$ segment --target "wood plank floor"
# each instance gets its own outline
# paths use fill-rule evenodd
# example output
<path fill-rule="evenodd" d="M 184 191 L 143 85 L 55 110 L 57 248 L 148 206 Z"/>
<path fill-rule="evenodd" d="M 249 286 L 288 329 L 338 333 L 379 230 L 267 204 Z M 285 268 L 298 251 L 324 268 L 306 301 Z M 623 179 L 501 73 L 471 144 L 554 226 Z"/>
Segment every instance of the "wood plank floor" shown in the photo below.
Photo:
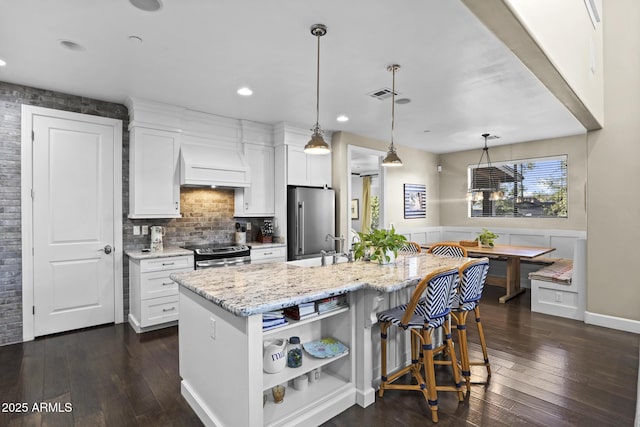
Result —
<path fill-rule="evenodd" d="M 493 373 L 489 385 L 474 385 L 466 401 L 459 405 L 453 393 L 439 393 L 439 426 L 632 426 L 635 414 L 639 337 L 633 334 L 592 326 L 579 322 L 530 312 L 529 293 L 503 305 L 496 303 L 503 289 L 487 287 L 483 298 L 482 315 Z M 105 326 L 42 338 L 26 343 L 0 347 L 0 426 L 197 426 L 202 425 L 180 394 L 177 327 L 169 328 L 140 335 L 134 333 L 127 324 Z M 328 422 L 324 426 L 419 426 L 431 424 L 429 409 L 419 393 L 390 390 L 367 409 L 354 406 Z M 479 349 L 474 328 L 469 327 L 471 350 L 477 356 Z M 27 403 L 27 412 L 17 412 L 8 403 Z M 474 380 L 484 380 L 487 371 L 474 367 Z M 50 405 L 40 411 L 34 410 L 33 405 L 45 402 Z"/>

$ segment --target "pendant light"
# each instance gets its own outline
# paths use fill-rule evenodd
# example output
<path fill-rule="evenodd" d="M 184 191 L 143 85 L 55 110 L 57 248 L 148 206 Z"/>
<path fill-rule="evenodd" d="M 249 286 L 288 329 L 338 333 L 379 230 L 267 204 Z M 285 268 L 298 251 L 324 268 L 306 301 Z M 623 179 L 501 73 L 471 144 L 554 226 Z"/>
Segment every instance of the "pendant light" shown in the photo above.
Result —
<path fill-rule="evenodd" d="M 323 132 L 319 124 L 319 83 L 320 61 L 320 38 L 326 34 L 327 30 L 325 25 L 321 24 L 315 24 L 311 26 L 311 34 L 317 38 L 317 57 L 316 102 L 316 122 L 313 128 L 311 129 L 313 133 L 310 141 L 305 145 L 304 150 L 305 153 L 314 155 L 321 154 L 327 154 L 331 152 L 329 145 L 323 140 Z"/>
<path fill-rule="evenodd" d="M 469 201 L 476 202 L 484 200 L 484 193 L 490 193 L 489 199 L 492 201 L 502 200 L 504 196 L 503 192 L 499 190 L 499 183 L 493 184 L 492 173 L 493 167 L 490 159 L 489 150 L 487 144 L 487 140 L 490 135 L 488 132 L 481 135 L 484 139 L 484 145 L 483 150 L 475 171 L 473 172 L 473 176 L 471 188 L 468 189 L 467 197 Z M 489 183 L 488 187 L 486 186 L 478 185 L 477 180 L 477 172 L 481 164 L 486 153 L 487 166 L 484 169 L 488 170 Z"/>
<path fill-rule="evenodd" d="M 398 167 L 403 165 L 402 161 L 398 156 L 394 144 L 395 106 L 395 73 L 401 66 L 394 64 L 387 67 L 387 70 L 392 72 L 393 77 L 392 84 L 392 95 L 391 130 L 391 140 L 389 148 L 386 156 L 382 162 L 382 166 L 389 167 Z"/>

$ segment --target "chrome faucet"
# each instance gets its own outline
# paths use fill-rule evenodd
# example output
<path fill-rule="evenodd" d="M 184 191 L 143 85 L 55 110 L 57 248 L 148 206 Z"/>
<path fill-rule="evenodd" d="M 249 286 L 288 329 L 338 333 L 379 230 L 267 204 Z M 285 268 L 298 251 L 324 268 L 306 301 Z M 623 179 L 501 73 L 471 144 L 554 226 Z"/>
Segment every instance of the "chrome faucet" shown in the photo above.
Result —
<path fill-rule="evenodd" d="M 333 258 L 333 264 L 337 264 L 339 258 L 344 255 L 348 262 L 353 262 L 353 251 L 350 249 L 348 253 L 344 251 L 344 246 L 345 240 L 344 236 L 337 237 L 331 234 L 327 234 L 325 238 L 325 242 L 331 239 L 335 241 L 339 241 L 339 252 L 331 251 Z M 323 262 L 324 260 L 324 253 L 323 255 Z M 330 253 L 325 253 L 328 254 Z"/>

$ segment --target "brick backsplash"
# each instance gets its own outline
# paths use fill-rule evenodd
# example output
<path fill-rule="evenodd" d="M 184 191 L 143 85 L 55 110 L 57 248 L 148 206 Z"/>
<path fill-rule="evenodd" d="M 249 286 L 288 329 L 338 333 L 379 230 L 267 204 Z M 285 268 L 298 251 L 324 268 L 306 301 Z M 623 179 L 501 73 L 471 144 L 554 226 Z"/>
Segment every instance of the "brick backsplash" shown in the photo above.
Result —
<path fill-rule="evenodd" d="M 166 233 L 163 240 L 165 246 L 183 246 L 187 244 L 212 243 L 229 243 L 234 241 L 235 225 L 236 221 L 244 225 L 249 219 L 234 219 L 234 189 L 182 188 L 180 196 L 181 211 L 182 217 L 174 219 L 141 219 L 131 220 L 131 225 L 160 225 L 165 227 Z M 149 247 L 150 241 L 150 235 L 133 236 L 134 248 L 139 249 Z M 252 232 L 262 222 L 258 219 L 252 219 Z M 133 229 L 126 229 L 124 233 L 132 235 Z"/>

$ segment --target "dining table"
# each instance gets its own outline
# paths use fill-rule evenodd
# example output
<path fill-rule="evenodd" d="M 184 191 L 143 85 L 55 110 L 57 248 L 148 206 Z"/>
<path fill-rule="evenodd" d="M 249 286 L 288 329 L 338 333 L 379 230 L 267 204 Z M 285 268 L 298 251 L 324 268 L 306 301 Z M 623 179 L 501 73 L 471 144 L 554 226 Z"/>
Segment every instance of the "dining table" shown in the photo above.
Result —
<path fill-rule="evenodd" d="M 488 275 L 486 283 L 490 285 L 499 286 L 506 288 L 506 293 L 498 299 L 500 303 L 504 303 L 513 298 L 525 292 L 525 288 L 521 288 L 520 277 L 520 272 L 521 260 L 531 260 L 556 250 L 552 247 L 544 247 L 500 244 L 496 244 L 493 246 L 465 246 L 467 252 L 470 257 L 485 256 L 491 258 L 506 259 L 506 277 Z M 436 243 L 431 243 L 421 244 L 421 247 L 427 249 Z M 439 243 L 452 243 L 459 244 L 458 242 L 436 242 Z"/>

